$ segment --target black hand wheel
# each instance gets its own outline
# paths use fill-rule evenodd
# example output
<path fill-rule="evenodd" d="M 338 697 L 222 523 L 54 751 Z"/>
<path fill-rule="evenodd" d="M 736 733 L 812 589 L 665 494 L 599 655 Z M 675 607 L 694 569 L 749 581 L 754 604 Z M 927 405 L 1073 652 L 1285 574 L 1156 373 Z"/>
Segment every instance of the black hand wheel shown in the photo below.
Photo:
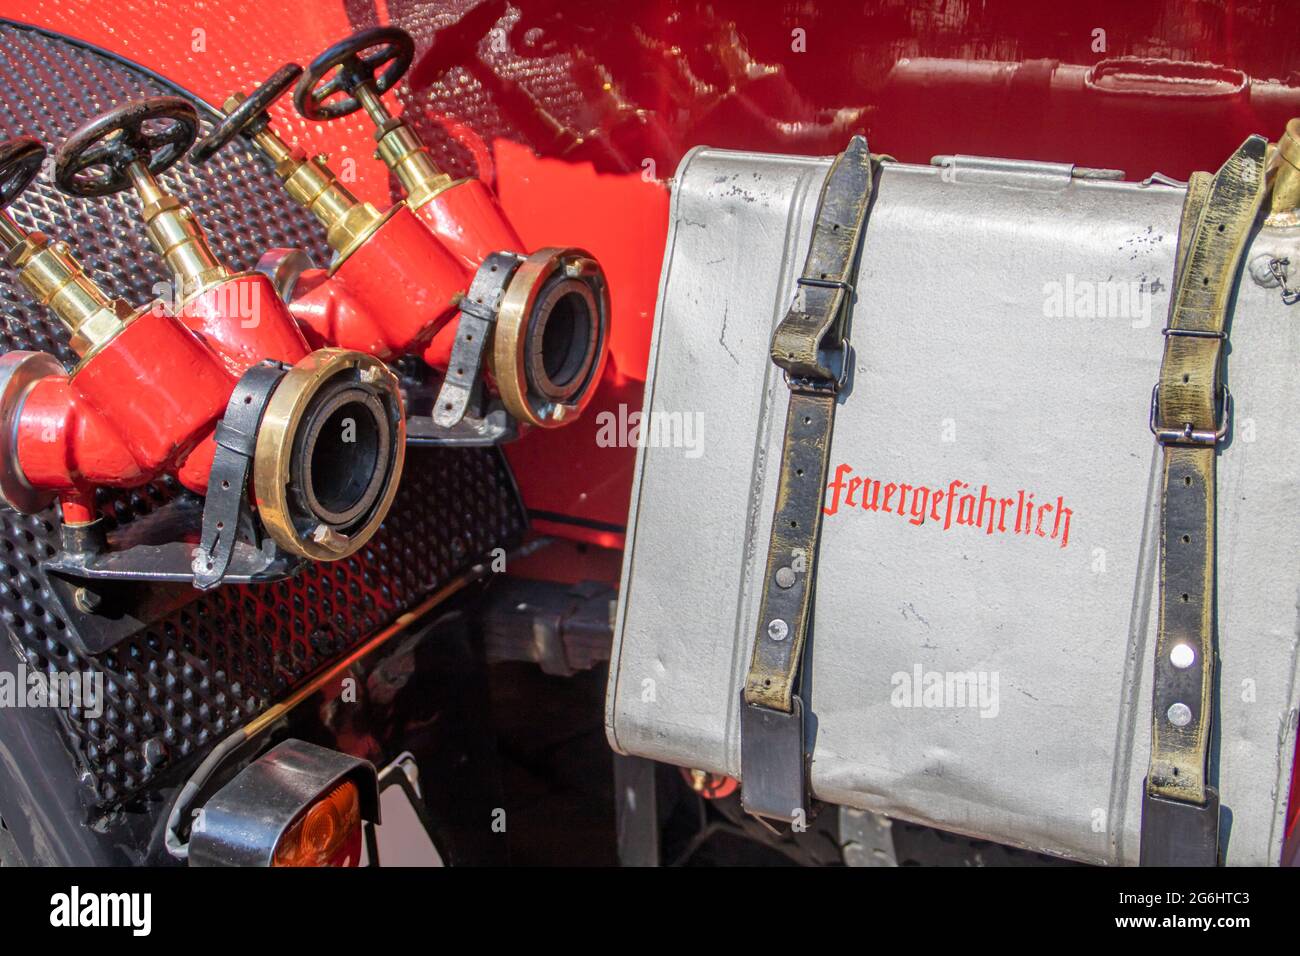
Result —
<path fill-rule="evenodd" d="M 6 207 L 25 190 L 39 172 L 47 153 L 45 146 L 39 140 L 29 136 L 18 136 L 0 143 L 0 207 Z"/>
<path fill-rule="evenodd" d="M 158 174 L 169 168 L 182 157 L 197 137 L 199 126 L 196 108 L 188 101 L 178 97 L 158 96 L 134 100 L 107 112 L 78 129 L 56 153 L 55 178 L 59 188 L 72 195 L 83 197 L 103 196 L 127 189 L 132 185 L 127 168 L 134 162 L 144 163 L 152 174 Z"/>
<path fill-rule="evenodd" d="M 375 94 L 381 94 L 392 88 L 411 65 L 414 55 L 414 41 L 408 33 L 396 27 L 381 27 L 360 32 L 328 48 L 310 64 L 295 92 L 294 101 L 301 114 L 309 120 L 331 120 L 347 116 L 362 107 L 355 93 L 362 84 L 370 84 Z M 325 102 L 337 94 L 347 94 L 333 102 Z"/>
<path fill-rule="evenodd" d="M 267 111 L 269 107 L 288 91 L 304 72 L 300 64 L 288 63 L 283 66 L 224 118 L 209 135 L 199 140 L 190 153 L 191 160 L 203 164 L 227 144 L 238 134 L 250 139 L 269 125 L 270 117 Z"/>

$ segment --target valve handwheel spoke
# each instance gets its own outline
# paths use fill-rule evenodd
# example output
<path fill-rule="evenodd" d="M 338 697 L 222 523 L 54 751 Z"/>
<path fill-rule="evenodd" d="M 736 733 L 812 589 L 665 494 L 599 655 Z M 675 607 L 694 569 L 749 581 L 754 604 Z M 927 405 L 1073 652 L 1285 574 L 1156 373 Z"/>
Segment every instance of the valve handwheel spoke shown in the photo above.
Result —
<path fill-rule="evenodd" d="M 84 197 L 104 196 L 127 189 L 132 185 L 130 166 L 141 162 L 151 174 L 160 174 L 182 158 L 197 137 L 199 129 L 197 109 L 188 101 L 178 97 L 158 96 L 134 100 L 110 111 L 81 127 L 65 142 L 56 155 L 55 178 L 60 188 L 73 195 Z"/>
<path fill-rule="evenodd" d="M 18 136 L 0 143 L 0 208 L 6 207 L 26 189 L 38 173 L 46 156 L 46 149 L 40 141 L 30 136 Z"/>
<path fill-rule="evenodd" d="M 264 83 L 232 110 L 216 126 L 212 132 L 198 142 L 191 153 L 191 160 L 201 163 L 205 162 L 226 145 L 238 134 L 250 139 L 269 125 L 270 117 L 267 111 L 283 94 L 289 90 L 304 72 L 302 67 L 295 63 L 287 63 L 279 69 Z"/>
<path fill-rule="evenodd" d="M 393 87 L 409 68 L 414 58 L 414 41 L 405 31 L 392 27 L 381 27 L 360 32 L 330 47 L 312 62 L 298 84 L 294 98 L 297 108 L 304 117 L 313 120 L 329 120 L 341 118 L 357 111 L 363 104 L 356 94 L 359 88 L 367 87 L 378 96 Z M 326 102 L 339 94 L 348 94 L 331 102 Z"/>

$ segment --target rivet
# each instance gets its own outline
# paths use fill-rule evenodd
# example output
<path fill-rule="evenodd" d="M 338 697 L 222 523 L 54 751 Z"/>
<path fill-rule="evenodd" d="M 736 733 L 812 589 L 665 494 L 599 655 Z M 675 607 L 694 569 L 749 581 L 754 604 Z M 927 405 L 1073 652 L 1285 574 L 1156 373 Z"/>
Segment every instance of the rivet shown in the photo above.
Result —
<path fill-rule="evenodd" d="M 1167 717 L 1170 723 L 1177 727 L 1185 727 L 1192 721 L 1192 711 L 1186 704 L 1179 702 L 1170 706 L 1167 712 Z"/>
<path fill-rule="evenodd" d="M 793 586 L 796 581 L 796 574 L 790 567 L 786 566 L 778 569 L 775 575 L 776 584 L 783 589 L 788 589 Z"/>
<path fill-rule="evenodd" d="M 768 623 L 767 629 L 769 637 L 773 640 L 778 642 L 783 640 L 787 637 L 789 630 L 787 623 L 783 620 L 779 619 L 774 619 Z"/>
<path fill-rule="evenodd" d="M 1195 661 L 1196 657 L 1194 649 L 1189 645 L 1185 643 L 1179 643 L 1172 648 L 1170 652 L 1170 661 L 1177 669 L 1185 669 L 1191 666 Z"/>

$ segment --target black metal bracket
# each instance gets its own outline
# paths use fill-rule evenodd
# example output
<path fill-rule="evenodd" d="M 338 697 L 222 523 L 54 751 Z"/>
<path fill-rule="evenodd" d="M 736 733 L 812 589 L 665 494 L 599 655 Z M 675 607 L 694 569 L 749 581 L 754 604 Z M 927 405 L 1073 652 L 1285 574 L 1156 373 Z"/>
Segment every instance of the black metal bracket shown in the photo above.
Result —
<path fill-rule="evenodd" d="M 83 529 L 64 528 L 62 551 L 41 564 L 51 595 L 69 623 L 65 639 L 79 652 L 97 654 L 167 616 L 199 596 L 193 585 L 192 553 L 200 534 L 204 501 L 187 493 L 109 535 L 88 533 Z M 227 583 L 254 583 L 278 580 L 291 576 L 305 563 L 303 559 L 283 554 L 271 541 L 262 546 L 247 538 L 236 540 L 224 579 Z"/>
<path fill-rule="evenodd" d="M 791 713 L 746 703 L 741 691 L 741 764 L 744 769 L 742 788 L 742 804 L 745 811 L 765 821 L 772 820 L 791 822 L 808 819 L 810 811 L 806 785 L 805 728 L 803 703 L 798 695 L 793 695 Z"/>
<path fill-rule="evenodd" d="M 410 416 L 407 420 L 407 444 L 415 446 L 454 447 L 480 447 L 498 445 L 516 440 L 519 436 L 518 423 L 499 403 L 495 403 L 480 415 L 466 414 L 452 427 L 439 426 L 431 416 Z"/>

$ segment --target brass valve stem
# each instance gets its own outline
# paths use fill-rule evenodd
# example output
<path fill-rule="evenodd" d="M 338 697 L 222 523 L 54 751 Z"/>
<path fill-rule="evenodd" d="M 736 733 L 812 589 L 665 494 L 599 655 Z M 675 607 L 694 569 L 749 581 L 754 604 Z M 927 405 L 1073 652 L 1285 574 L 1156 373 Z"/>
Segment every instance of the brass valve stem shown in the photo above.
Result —
<path fill-rule="evenodd" d="M 18 270 L 18 279 L 36 301 L 50 310 L 68 329 L 71 335 L 71 347 L 80 356 L 85 357 L 95 352 L 123 330 L 133 311 L 125 301 L 108 297 L 85 273 L 65 242 L 51 240 L 40 232 L 27 233 L 4 211 L 0 209 L 0 238 L 3 242 L 8 263 Z"/>
<path fill-rule="evenodd" d="M 302 148 L 289 146 L 267 126 L 253 135 L 253 143 L 272 161 L 276 173 L 293 199 L 311 213 L 325 227 L 327 243 L 337 253 L 337 261 L 342 261 L 374 232 L 385 217 L 372 204 L 360 202 L 343 186 L 325 163 L 325 156 L 308 157 Z M 222 104 L 228 114 L 247 98 L 242 94 L 234 94 Z"/>
<path fill-rule="evenodd" d="M 128 165 L 127 170 L 142 206 L 142 213 L 150 242 L 167 263 L 179 289 L 179 297 L 184 298 L 201 291 L 229 278 L 229 272 L 212 251 L 190 208 L 162 189 L 143 162 L 137 161 Z"/>
<path fill-rule="evenodd" d="M 23 242 L 27 235 L 25 231 L 19 226 L 5 210 L 0 210 L 0 246 L 7 254 L 16 246 Z"/>
<path fill-rule="evenodd" d="M 1270 206 L 1269 224 L 1294 225 L 1300 215 L 1300 118 L 1293 118 L 1288 123 L 1278 143 L 1273 160 L 1274 166 L 1274 176 Z"/>
<path fill-rule="evenodd" d="M 402 184 L 409 206 L 418 209 L 453 184 L 452 178 L 438 168 L 424 145 L 404 121 L 393 118 L 380 98 L 368 84 L 362 84 L 355 91 L 356 96 L 378 129 L 375 137 L 378 143 L 376 157 L 382 159 Z"/>

